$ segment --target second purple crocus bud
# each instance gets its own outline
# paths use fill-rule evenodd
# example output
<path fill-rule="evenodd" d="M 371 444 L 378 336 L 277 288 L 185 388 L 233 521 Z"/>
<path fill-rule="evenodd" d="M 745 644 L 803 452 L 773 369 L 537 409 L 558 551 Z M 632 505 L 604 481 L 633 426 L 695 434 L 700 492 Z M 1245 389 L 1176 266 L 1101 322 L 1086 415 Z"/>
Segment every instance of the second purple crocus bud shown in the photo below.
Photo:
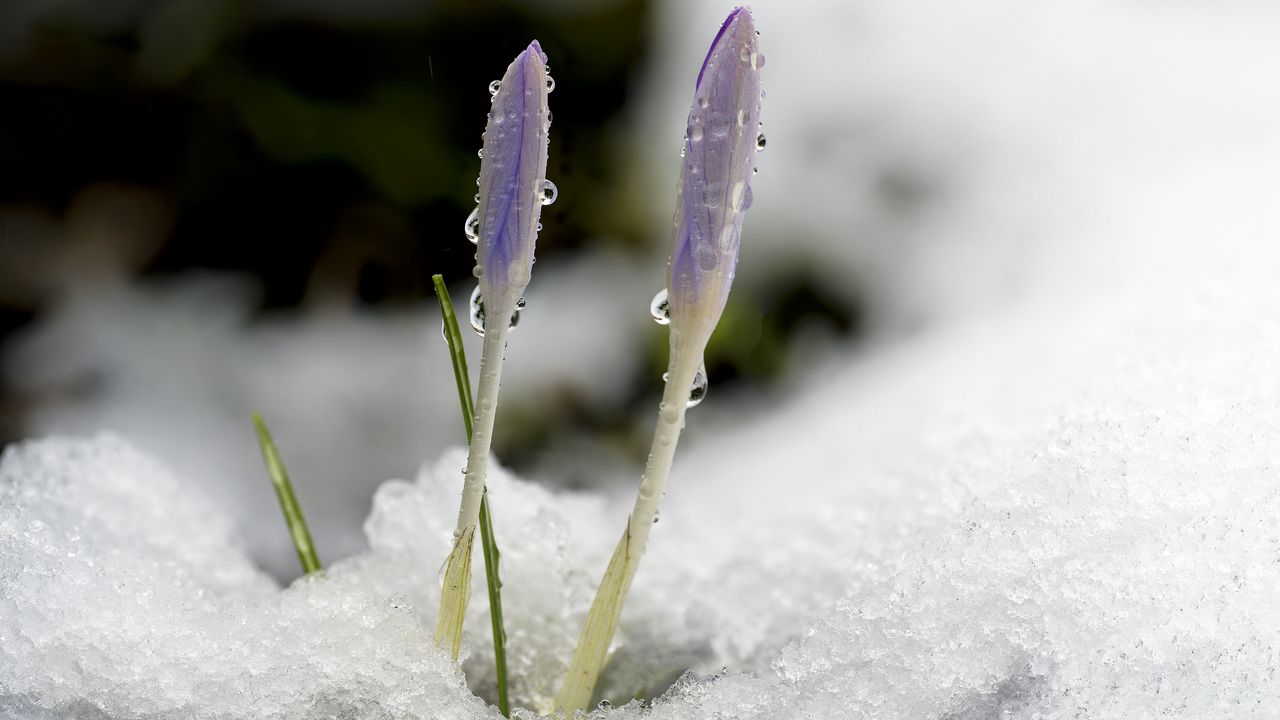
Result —
<path fill-rule="evenodd" d="M 668 264 L 667 313 L 670 319 L 672 356 L 701 352 L 723 311 L 736 269 L 742 225 L 752 199 L 750 184 L 756 165 L 756 152 L 764 146 L 759 121 L 761 98 L 760 70 L 764 63 L 750 11 L 740 6 L 725 19 L 699 71 L 689 114 Z"/>
<path fill-rule="evenodd" d="M 638 564 L 643 555 L 665 491 L 686 410 L 705 394 L 705 374 L 700 369 L 703 352 L 724 308 L 736 267 L 743 218 L 751 202 L 750 182 L 759 145 L 760 69 L 763 63 L 750 11 L 740 6 L 723 23 L 699 72 L 688 123 L 668 267 L 667 300 L 658 295 L 652 308 L 655 318 L 670 325 L 671 333 L 667 380 L 650 450 L 631 515 L 612 556 L 587 617 L 564 682 L 551 708 L 570 716 L 589 707 Z"/>

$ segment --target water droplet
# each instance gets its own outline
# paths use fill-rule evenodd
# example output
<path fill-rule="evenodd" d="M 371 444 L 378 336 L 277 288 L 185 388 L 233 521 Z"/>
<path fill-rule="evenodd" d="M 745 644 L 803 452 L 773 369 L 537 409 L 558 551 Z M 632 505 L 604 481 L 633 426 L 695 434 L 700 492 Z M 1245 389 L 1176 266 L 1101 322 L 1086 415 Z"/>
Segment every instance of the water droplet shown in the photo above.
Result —
<path fill-rule="evenodd" d="M 695 375 L 691 385 L 688 399 L 686 403 L 686 408 L 692 408 L 698 405 L 705 399 L 708 389 L 708 380 L 705 365 L 699 367 Z M 668 381 L 669 373 L 664 373 L 663 378 L 664 382 Z"/>
<path fill-rule="evenodd" d="M 558 190 L 556 186 L 552 181 L 543 179 L 541 194 L 539 199 L 541 204 L 545 206 L 554 203 L 558 196 Z"/>
<path fill-rule="evenodd" d="M 744 197 L 742 205 L 742 210 L 747 210 L 752 206 L 753 200 L 753 194 L 751 188 L 747 187 Z"/>
<path fill-rule="evenodd" d="M 666 325 L 670 323 L 669 305 L 668 296 L 668 289 L 664 287 L 653 298 L 650 305 L 650 313 L 656 323 L 662 325 Z"/>
<path fill-rule="evenodd" d="M 709 99 L 705 96 L 699 98 L 698 103 L 700 108 L 707 108 L 709 104 Z"/>
<path fill-rule="evenodd" d="M 543 224 L 539 221 L 536 225 L 536 231 L 541 232 L 543 228 Z"/>
<path fill-rule="evenodd" d="M 478 158 L 483 159 L 484 157 L 484 152 L 483 148 L 482 148 L 478 150 L 477 154 Z"/>
<path fill-rule="evenodd" d="M 555 81 L 552 76 L 548 74 L 546 84 L 546 89 L 548 93 L 554 91 L 555 87 Z"/>
<path fill-rule="evenodd" d="M 603 710 L 608 710 L 612 708 L 612 705 L 610 701 L 606 699 L 607 700 L 601 700 L 598 707 Z"/>
<path fill-rule="evenodd" d="M 756 151 L 763 151 L 765 148 L 767 143 L 765 134 L 762 132 L 757 135 L 756 142 Z"/>
<path fill-rule="evenodd" d="M 750 58 L 751 67 L 754 69 L 759 69 L 765 65 L 765 58 L 763 53 L 753 52 Z"/>
<path fill-rule="evenodd" d="M 501 84 L 501 80 L 494 80 L 489 84 L 488 89 L 491 96 L 495 96 L 498 92 L 500 88 Z"/>
<path fill-rule="evenodd" d="M 468 240 L 474 244 L 478 244 L 479 231 L 480 221 L 478 212 L 479 210 L 478 205 L 476 206 L 466 219 L 464 227 L 464 232 Z M 479 197 L 477 194 L 477 202 Z"/>
<path fill-rule="evenodd" d="M 699 124 L 698 126 L 693 127 L 689 135 L 691 142 L 700 142 L 703 136 L 703 132 L 702 128 Z"/>
<path fill-rule="evenodd" d="M 659 516 L 656 512 L 653 518 L 653 524 L 657 524 L 659 521 Z"/>
<path fill-rule="evenodd" d="M 695 376 L 690 389 L 690 395 L 686 406 L 690 408 L 697 406 L 705 399 L 708 389 L 708 378 L 704 367 L 700 367 Z"/>
<path fill-rule="evenodd" d="M 742 209 L 744 196 L 746 189 L 745 181 L 740 180 L 734 183 L 731 193 L 731 207 L 735 212 Z"/>
<path fill-rule="evenodd" d="M 470 297 L 469 308 L 469 317 L 472 328 L 481 337 L 485 336 L 484 326 L 485 316 L 484 303 L 480 288 L 478 285 Z M 526 306 L 525 298 L 521 297 L 517 300 L 516 305 L 510 320 L 509 329 L 513 329 L 518 326 L 522 309 Z"/>
<path fill-rule="evenodd" d="M 552 121 L 552 112 L 548 110 L 546 116 L 546 122 L 549 126 L 550 125 Z"/>
<path fill-rule="evenodd" d="M 483 277 L 483 268 L 478 264 L 474 266 L 472 272 L 474 277 L 478 279 Z"/>
<path fill-rule="evenodd" d="M 742 127 L 745 123 L 745 110 L 740 109 L 737 114 L 736 120 L 737 126 Z"/>
<path fill-rule="evenodd" d="M 476 193 L 473 198 L 474 202 L 479 203 L 480 199 L 480 194 Z"/>
<path fill-rule="evenodd" d="M 758 167 L 753 167 L 753 175 L 759 174 L 758 173 Z"/>
<path fill-rule="evenodd" d="M 745 62 L 750 60 L 751 52 L 749 46 L 744 45 L 740 52 L 740 59 Z"/>

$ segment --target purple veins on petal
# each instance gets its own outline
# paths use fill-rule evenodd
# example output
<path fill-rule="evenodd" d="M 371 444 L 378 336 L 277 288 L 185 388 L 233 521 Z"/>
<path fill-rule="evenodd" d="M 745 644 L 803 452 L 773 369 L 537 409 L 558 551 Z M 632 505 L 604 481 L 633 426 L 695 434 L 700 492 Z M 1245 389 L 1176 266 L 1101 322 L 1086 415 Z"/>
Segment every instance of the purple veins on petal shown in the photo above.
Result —
<path fill-rule="evenodd" d="M 699 71 L 689 115 L 673 233 L 668 275 L 669 303 L 673 326 L 699 318 L 702 332 L 709 335 L 723 309 L 736 267 L 742 223 L 751 202 L 750 182 L 755 168 L 761 94 L 760 72 L 763 62 L 751 13 L 745 6 L 735 9 L 722 24 Z"/>
<path fill-rule="evenodd" d="M 496 87 L 485 133 L 479 182 L 477 260 L 482 271 L 480 278 L 483 295 L 497 307 L 499 299 L 508 298 L 512 301 L 521 294 L 528 283 L 532 264 L 546 170 L 549 117 L 547 97 L 546 55 L 535 40 L 510 65 Z"/>

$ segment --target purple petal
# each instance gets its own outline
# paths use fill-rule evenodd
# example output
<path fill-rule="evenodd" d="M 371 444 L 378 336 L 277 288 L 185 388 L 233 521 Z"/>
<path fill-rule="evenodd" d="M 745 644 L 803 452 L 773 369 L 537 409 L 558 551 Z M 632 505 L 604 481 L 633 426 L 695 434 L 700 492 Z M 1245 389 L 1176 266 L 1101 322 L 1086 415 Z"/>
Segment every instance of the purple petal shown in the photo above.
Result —
<path fill-rule="evenodd" d="M 495 311 L 519 298 L 529 281 L 541 207 L 540 197 L 546 172 L 549 122 L 546 57 L 535 40 L 509 66 L 493 99 L 484 141 L 480 177 L 479 223 L 477 249 L 477 261 L 482 272 L 480 283 L 487 307 Z"/>
<path fill-rule="evenodd" d="M 746 7 L 735 9 L 720 28 L 700 71 L 689 116 L 682 175 L 680 179 L 668 274 L 669 303 L 673 332 L 697 319 L 699 334 L 709 335 L 722 312 L 736 267 L 742 225 L 751 197 L 749 185 L 754 171 L 760 107 L 760 68 L 763 64 L 751 12 Z"/>

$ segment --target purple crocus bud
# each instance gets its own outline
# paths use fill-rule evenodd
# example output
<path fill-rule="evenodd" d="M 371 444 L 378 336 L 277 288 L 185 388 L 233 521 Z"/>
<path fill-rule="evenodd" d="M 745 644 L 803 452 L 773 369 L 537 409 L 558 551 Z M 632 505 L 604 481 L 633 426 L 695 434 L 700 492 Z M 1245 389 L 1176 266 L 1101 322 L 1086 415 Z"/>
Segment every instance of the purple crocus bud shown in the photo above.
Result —
<path fill-rule="evenodd" d="M 530 279 L 541 207 L 555 197 L 555 188 L 546 178 L 549 124 L 548 97 L 550 82 L 546 67 L 547 57 L 535 40 L 512 62 L 493 91 L 492 105 L 484 138 L 477 213 L 477 273 L 486 311 L 486 324 L 508 321 Z"/>
<path fill-rule="evenodd" d="M 743 220 L 751 202 L 750 185 L 760 144 L 759 119 L 761 100 L 760 69 L 765 61 L 757 46 L 757 35 L 749 8 L 739 7 L 727 17 L 715 38 L 699 72 L 689 116 L 668 266 L 668 299 L 673 354 L 685 348 L 700 355 L 722 313 L 735 272 Z"/>

